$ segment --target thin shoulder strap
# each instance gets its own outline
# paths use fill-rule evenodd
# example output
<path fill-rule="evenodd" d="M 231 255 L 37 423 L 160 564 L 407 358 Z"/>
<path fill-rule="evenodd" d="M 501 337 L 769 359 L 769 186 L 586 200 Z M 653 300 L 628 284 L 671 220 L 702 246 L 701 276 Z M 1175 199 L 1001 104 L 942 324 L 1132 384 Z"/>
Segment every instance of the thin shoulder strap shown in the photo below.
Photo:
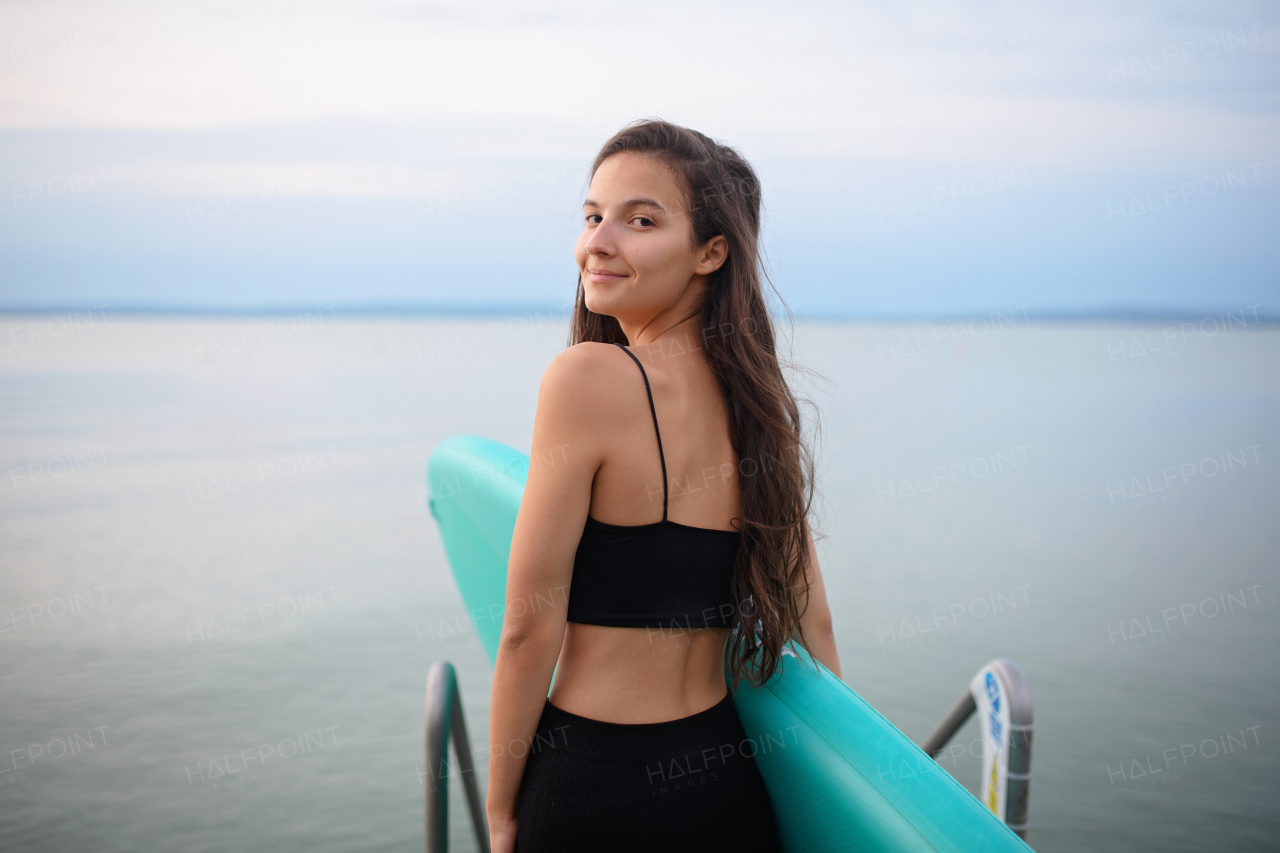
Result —
<path fill-rule="evenodd" d="M 662 521 L 667 521 L 668 503 L 668 495 L 667 474 L 664 455 L 655 407 L 647 375 L 639 359 L 621 343 L 616 343 L 639 367 L 643 377 L 654 423 L 662 469 L 664 497 Z"/>

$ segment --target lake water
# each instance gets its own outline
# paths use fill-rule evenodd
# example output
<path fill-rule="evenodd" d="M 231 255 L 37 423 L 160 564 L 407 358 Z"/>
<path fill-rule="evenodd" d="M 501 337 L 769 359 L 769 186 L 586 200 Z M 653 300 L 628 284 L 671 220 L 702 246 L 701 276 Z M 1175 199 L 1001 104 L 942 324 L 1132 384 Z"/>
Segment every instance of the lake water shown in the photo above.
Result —
<path fill-rule="evenodd" d="M 473 743 L 485 743 L 491 669 L 468 625 L 425 504 L 423 467 L 434 444 L 453 433 L 479 433 L 527 450 L 540 372 L 565 339 L 563 314 L 451 320 L 349 320 L 330 314 L 210 320 L 122 319 L 100 314 L 0 318 L 0 849 L 8 851 L 408 851 L 422 847 L 422 732 L 425 671 L 437 659 L 457 665 Z M 991 317 L 953 326 L 801 323 L 794 330 L 795 358 L 823 375 L 803 384 L 822 414 L 820 549 L 846 681 L 913 739 L 923 738 L 986 661 L 1008 656 L 1026 672 L 1036 704 L 1029 842 L 1039 851 L 1249 851 L 1275 847 L 1280 831 L 1280 673 L 1277 668 L 1280 525 L 1280 329 L 1245 319 L 1179 324 L 1036 324 Z M 979 769 L 971 722 L 942 763 L 973 791 Z M 455 849 L 472 849 L 459 797 L 453 797 Z"/>

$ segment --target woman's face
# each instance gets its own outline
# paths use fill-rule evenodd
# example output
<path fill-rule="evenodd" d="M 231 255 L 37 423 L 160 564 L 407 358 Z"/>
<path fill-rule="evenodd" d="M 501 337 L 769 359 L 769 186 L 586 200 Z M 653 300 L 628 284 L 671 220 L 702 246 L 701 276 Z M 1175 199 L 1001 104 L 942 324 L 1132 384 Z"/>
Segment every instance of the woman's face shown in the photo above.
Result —
<path fill-rule="evenodd" d="M 687 299 L 700 298 L 707 277 L 724 263 L 728 251 L 723 237 L 716 237 L 703 246 L 692 245 L 688 196 L 670 169 L 656 158 L 627 152 L 608 157 L 596 171 L 584 207 L 584 226 L 574 251 L 582 279 L 587 309 L 643 325 L 659 313 Z"/>

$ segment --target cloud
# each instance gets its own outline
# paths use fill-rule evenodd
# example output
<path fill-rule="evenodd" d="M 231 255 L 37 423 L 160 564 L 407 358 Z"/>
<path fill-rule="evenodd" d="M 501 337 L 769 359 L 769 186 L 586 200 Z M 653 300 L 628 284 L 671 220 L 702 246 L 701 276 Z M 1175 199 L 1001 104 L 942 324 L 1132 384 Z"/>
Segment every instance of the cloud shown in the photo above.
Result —
<path fill-rule="evenodd" d="M 295 197 L 300 198 L 417 198 L 438 196 L 456 189 L 460 178 L 449 172 L 416 170 L 385 164 L 363 164 L 308 162 L 210 162 L 151 161 L 110 168 L 107 179 L 118 190 L 150 195 Z"/>

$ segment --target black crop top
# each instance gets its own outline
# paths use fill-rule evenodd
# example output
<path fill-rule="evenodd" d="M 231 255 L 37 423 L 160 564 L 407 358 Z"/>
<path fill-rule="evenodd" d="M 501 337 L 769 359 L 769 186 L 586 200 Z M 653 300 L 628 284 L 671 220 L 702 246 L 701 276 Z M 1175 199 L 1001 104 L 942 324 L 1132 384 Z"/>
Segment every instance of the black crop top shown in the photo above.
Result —
<path fill-rule="evenodd" d="M 730 584 L 741 539 L 741 532 L 688 526 L 667 520 L 668 494 L 666 467 L 656 413 L 646 373 L 638 358 L 621 344 L 617 344 L 640 367 L 653 417 L 663 478 L 663 517 L 660 522 L 634 526 L 610 525 L 588 516 L 575 558 L 570 590 L 567 621 L 605 626 L 680 629 L 728 627 L 733 611 Z"/>

